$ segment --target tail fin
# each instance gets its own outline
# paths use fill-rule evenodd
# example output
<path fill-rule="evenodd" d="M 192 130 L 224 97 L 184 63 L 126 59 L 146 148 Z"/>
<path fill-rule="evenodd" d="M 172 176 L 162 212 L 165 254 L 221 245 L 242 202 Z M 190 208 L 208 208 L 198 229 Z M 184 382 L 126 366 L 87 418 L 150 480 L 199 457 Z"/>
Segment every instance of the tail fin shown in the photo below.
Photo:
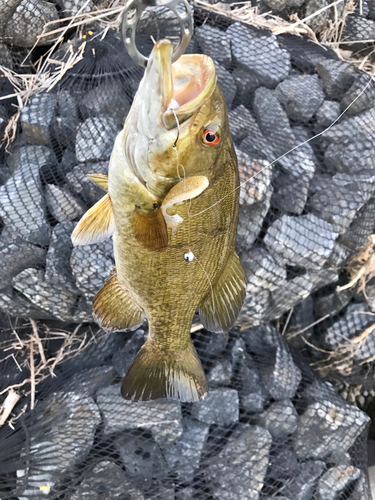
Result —
<path fill-rule="evenodd" d="M 192 341 L 186 350 L 178 352 L 161 354 L 160 351 L 155 351 L 150 343 L 146 342 L 137 355 L 123 380 L 121 391 L 123 398 L 132 400 L 143 401 L 165 398 L 177 399 L 183 402 L 193 402 L 204 398 L 208 390 L 207 381 Z"/>

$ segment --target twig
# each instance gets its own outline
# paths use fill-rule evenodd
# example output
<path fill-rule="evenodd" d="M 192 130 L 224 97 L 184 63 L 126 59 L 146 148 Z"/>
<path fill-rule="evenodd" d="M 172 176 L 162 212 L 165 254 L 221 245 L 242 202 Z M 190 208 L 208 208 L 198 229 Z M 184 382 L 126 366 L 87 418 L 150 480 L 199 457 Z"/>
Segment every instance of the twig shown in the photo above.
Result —
<path fill-rule="evenodd" d="M 5 423 L 12 411 L 14 407 L 20 399 L 20 395 L 15 392 L 15 391 L 11 389 L 9 391 L 7 396 L 3 403 L 0 407 L 0 427 Z"/>
<path fill-rule="evenodd" d="M 30 405 L 30 409 L 33 410 L 35 406 L 35 376 L 34 355 L 34 346 L 33 341 L 30 345 L 30 374 L 31 392 Z"/>

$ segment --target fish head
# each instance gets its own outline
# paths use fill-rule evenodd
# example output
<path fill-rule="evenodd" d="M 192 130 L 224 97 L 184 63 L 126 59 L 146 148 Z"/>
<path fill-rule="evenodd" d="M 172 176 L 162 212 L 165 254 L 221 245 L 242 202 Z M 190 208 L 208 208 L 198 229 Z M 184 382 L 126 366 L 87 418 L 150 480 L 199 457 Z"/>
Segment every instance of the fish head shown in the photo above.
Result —
<path fill-rule="evenodd" d="M 226 107 L 223 95 L 218 85 L 215 65 L 211 58 L 203 54 L 183 55 L 172 65 L 173 44 L 164 38 L 156 43 L 150 56 L 147 67 L 125 124 L 125 152 L 133 170 L 139 178 L 155 196 L 163 197 L 173 185 L 186 176 L 197 175 L 207 175 L 215 168 L 215 161 L 221 150 L 225 138 L 230 138 Z"/>

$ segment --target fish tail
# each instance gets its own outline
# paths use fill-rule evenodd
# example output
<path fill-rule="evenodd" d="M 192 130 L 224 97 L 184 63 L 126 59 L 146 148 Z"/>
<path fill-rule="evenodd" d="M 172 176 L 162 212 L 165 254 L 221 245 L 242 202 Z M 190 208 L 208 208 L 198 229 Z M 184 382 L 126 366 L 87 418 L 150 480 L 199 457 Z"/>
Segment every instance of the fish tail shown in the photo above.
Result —
<path fill-rule="evenodd" d="M 186 350 L 170 352 L 161 352 L 153 348 L 152 342 L 147 341 L 136 356 L 123 381 L 121 391 L 123 398 L 139 401 L 144 401 L 162 398 L 178 399 L 183 402 L 193 402 L 204 398 L 208 391 L 207 381 L 194 346 L 190 340 Z"/>

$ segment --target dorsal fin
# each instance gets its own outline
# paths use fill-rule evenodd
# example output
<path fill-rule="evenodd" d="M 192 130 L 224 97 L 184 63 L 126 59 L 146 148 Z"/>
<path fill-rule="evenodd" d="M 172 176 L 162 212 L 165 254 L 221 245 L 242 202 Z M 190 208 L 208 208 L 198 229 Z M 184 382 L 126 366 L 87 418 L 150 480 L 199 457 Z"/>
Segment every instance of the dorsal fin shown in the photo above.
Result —
<path fill-rule="evenodd" d="M 101 187 L 103 189 L 106 191 L 108 191 L 108 176 L 104 174 L 96 173 L 92 173 L 94 174 L 87 174 L 86 176 L 91 180 Z"/>

